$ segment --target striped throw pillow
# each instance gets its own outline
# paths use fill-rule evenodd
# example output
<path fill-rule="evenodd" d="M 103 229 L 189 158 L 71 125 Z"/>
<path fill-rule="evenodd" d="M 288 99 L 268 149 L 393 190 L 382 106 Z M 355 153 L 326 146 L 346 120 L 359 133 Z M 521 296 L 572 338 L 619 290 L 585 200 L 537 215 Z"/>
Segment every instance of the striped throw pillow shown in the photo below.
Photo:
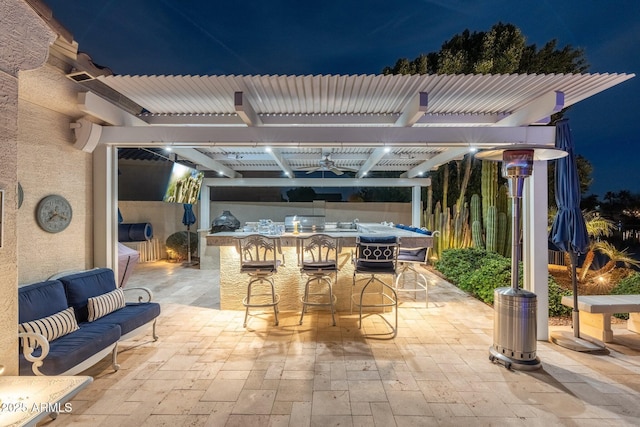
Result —
<path fill-rule="evenodd" d="M 43 335 L 48 341 L 52 341 L 56 339 L 79 329 L 75 316 L 73 306 L 47 317 L 19 324 L 19 332 L 28 332 L 37 333 Z M 36 340 L 27 338 L 27 345 L 34 349 L 40 346 Z"/>
<path fill-rule="evenodd" d="M 119 288 L 108 293 L 94 297 L 88 299 L 88 321 L 91 322 L 96 320 L 118 309 L 125 307 L 126 304 L 123 290 Z"/>

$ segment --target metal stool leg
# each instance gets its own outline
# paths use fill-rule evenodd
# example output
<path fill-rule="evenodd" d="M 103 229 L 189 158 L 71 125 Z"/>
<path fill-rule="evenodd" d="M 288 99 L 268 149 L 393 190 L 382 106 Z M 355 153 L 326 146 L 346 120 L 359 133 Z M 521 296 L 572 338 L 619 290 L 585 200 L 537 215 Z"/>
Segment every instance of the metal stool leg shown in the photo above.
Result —
<path fill-rule="evenodd" d="M 274 313 L 275 321 L 275 326 L 279 325 L 278 313 L 279 311 L 278 306 L 278 302 L 280 301 L 276 301 L 276 297 L 275 286 L 274 282 L 272 279 L 268 279 L 269 283 L 270 281 L 272 296 L 272 300 Z"/>
<path fill-rule="evenodd" d="M 391 307 L 395 307 L 395 322 L 393 325 L 382 316 L 381 317 L 389 326 L 393 330 L 389 333 L 373 334 L 366 335 L 367 337 L 381 339 L 392 339 L 397 335 L 398 325 L 398 298 L 397 293 L 394 287 L 387 284 L 372 274 L 369 280 L 365 284 L 360 293 L 359 304 L 359 329 L 362 328 L 363 307 L 378 308 Z M 383 302 L 379 304 L 364 304 L 363 300 L 366 293 L 366 287 L 375 282 L 380 283 L 382 287 L 380 294 Z M 384 291 L 385 288 L 389 289 L 393 296 L 386 295 Z M 377 335 L 384 335 L 384 338 L 377 337 Z M 386 297 L 388 302 L 384 302 Z"/>
<path fill-rule="evenodd" d="M 332 291 L 332 280 L 330 276 L 322 275 L 313 275 L 306 281 L 305 286 L 304 295 L 301 299 L 302 306 L 299 324 L 301 325 L 303 322 L 304 315 L 308 308 L 308 306 L 329 306 L 331 311 L 333 326 L 336 326 L 335 313 L 335 297 Z M 317 286 L 322 286 L 323 284 L 327 286 L 327 293 L 315 292 L 311 292 L 310 288 L 313 282 L 317 282 Z M 309 299 L 314 295 L 326 295 L 328 298 L 328 302 L 314 302 Z"/>
<path fill-rule="evenodd" d="M 395 283 L 395 288 L 396 292 L 414 292 L 414 299 L 416 299 L 418 292 L 425 292 L 425 307 L 428 307 L 428 282 L 426 278 L 422 273 L 418 272 L 414 265 L 410 263 L 401 263 L 401 269 L 396 278 Z M 400 280 L 403 279 L 403 284 L 406 283 L 406 274 L 411 271 L 415 277 L 415 283 L 414 288 L 408 288 L 400 287 Z"/>
<path fill-rule="evenodd" d="M 275 285 L 272 278 L 263 276 L 258 276 L 249 281 L 247 291 L 247 295 L 243 300 L 242 304 L 246 307 L 245 316 L 243 327 L 246 327 L 249 314 L 249 308 L 262 307 L 273 307 L 275 320 L 275 326 L 279 326 L 278 313 L 279 312 L 278 305 L 280 300 L 279 296 L 275 291 Z M 257 282 L 261 285 L 266 281 L 270 286 L 271 292 L 267 293 L 253 294 L 252 289 L 253 285 Z M 271 296 L 271 302 L 257 302 L 255 303 L 251 302 L 251 297 L 259 297 Z"/>
<path fill-rule="evenodd" d="M 330 307 L 332 318 L 332 322 L 333 326 L 336 326 L 335 311 L 335 305 L 333 291 L 332 289 L 333 285 L 331 278 L 327 278 L 327 283 L 329 290 L 329 295 Z"/>

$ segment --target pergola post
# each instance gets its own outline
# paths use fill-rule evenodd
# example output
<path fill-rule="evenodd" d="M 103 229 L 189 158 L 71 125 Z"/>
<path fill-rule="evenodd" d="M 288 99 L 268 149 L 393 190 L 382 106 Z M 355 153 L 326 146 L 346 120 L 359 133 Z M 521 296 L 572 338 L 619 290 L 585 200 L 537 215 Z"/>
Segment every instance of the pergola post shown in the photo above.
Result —
<path fill-rule="evenodd" d="M 523 199 L 523 274 L 524 288 L 537 294 L 537 340 L 548 341 L 549 337 L 548 318 L 549 303 L 548 280 L 548 233 L 547 228 L 548 206 L 547 171 L 547 161 L 534 161 L 533 173 L 525 184 L 525 193 Z"/>
<path fill-rule="evenodd" d="M 93 198 L 94 220 L 93 226 L 94 244 L 94 267 L 105 267 L 113 269 L 116 277 L 118 277 L 118 213 L 118 170 L 117 147 L 102 144 L 97 146 L 93 154 Z"/>
<path fill-rule="evenodd" d="M 421 186 L 417 185 L 412 187 L 412 226 L 417 227 L 421 226 L 422 207 L 421 198 Z"/>

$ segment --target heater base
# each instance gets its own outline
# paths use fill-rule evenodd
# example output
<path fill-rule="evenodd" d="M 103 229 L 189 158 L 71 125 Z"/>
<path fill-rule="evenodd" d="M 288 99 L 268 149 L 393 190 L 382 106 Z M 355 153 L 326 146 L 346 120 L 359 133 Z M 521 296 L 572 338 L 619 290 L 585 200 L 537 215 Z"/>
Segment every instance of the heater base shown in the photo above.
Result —
<path fill-rule="evenodd" d="M 498 363 L 504 365 L 508 369 L 527 371 L 531 371 L 539 369 L 541 365 L 540 359 L 537 357 L 533 360 L 521 360 L 510 358 L 505 355 L 498 352 L 492 347 L 490 347 L 489 352 L 489 359 L 491 362 Z"/>

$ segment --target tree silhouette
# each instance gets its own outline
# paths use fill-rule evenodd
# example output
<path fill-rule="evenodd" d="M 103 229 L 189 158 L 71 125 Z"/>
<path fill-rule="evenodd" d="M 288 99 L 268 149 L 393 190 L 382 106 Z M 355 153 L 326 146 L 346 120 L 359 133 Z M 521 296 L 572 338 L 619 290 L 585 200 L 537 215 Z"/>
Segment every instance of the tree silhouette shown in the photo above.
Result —
<path fill-rule="evenodd" d="M 422 53 L 412 60 L 405 58 L 398 59 L 394 66 L 387 66 L 382 70 L 382 74 L 478 74 L 543 73 L 581 73 L 589 70 L 583 49 L 574 48 L 569 45 L 559 48 L 557 40 L 553 39 L 539 48 L 534 44 L 527 45 L 525 37 L 519 28 L 512 24 L 499 22 L 491 27 L 490 31 L 471 32 L 467 29 L 444 42 L 438 52 Z M 437 172 L 430 173 L 435 200 L 443 200 L 442 171 L 446 166 L 450 173 L 459 175 L 459 164 L 454 161 L 440 167 Z M 585 192 L 591 182 L 590 176 L 592 169 L 587 160 L 581 159 L 583 167 L 578 167 L 581 174 L 582 188 Z M 474 162 L 468 195 L 473 194 L 480 172 L 480 162 Z M 453 203 L 458 199 L 459 187 L 450 184 L 446 199 Z M 561 118 L 566 109 L 552 116 L 552 124 Z"/>

